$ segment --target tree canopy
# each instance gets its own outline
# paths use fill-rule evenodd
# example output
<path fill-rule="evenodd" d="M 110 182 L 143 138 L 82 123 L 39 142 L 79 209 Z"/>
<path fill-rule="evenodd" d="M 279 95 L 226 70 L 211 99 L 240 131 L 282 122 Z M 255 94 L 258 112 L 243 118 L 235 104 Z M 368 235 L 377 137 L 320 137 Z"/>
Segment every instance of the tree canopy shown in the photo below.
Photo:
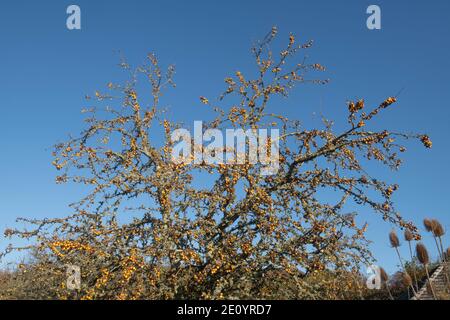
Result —
<path fill-rule="evenodd" d="M 291 34 L 284 49 L 276 54 L 270 49 L 278 30 L 274 28 L 251 49 L 256 68 L 254 79 L 239 71 L 225 79 L 225 88 L 217 100 L 201 96 L 199 102 L 214 109 L 216 116 L 203 124 L 204 129 L 240 128 L 244 129 L 279 128 L 279 170 L 272 175 L 260 175 L 261 164 L 247 161 L 235 164 L 173 163 L 171 156 L 174 146 L 170 133 L 183 125 L 171 121 L 160 105 L 160 96 L 174 86 L 174 66 L 162 69 L 155 55 L 149 54 L 145 65 L 133 68 L 124 60 L 120 65 L 131 77 L 123 84 L 109 83 L 104 93 L 98 90 L 90 100 L 96 106 L 83 110 L 88 114 L 85 131 L 55 146 L 53 165 L 59 170 L 58 183 L 74 182 L 86 185 L 87 195 L 72 206 L 73 212 L 70 216 L 50 219 L 20 219 L 31 225 L 27 231 L 8 229 L 5 235 L 30 240 L 30 245 L 21 249 L 32 249 L 36 258 L 35 268 L 46 269 L 49 295 L 61 298 L 103 299 L 160 298 L 270 298 L 271 290 L 283 276 L 290 278 L 290 286 L 280 286 L 280 290 L 310 297 L 319 292 L 305 280 L 319 278 L 326 282 L 326 272 L 337 272 L 349 287 L 360 263 L 372 261 L 365 233 L 367 226 L 355 222 L 356 212 L 347 212 L 345 205 L 349 202 L 371 207 L 384 220 L 409 230 L 418 239 L 417 228 L 397 214 L 391 197 L 398 187 L 371 176 L 365 167 L 371 160 L 396 171 L 401 164 L 401 154 L 406 151 L 405 140 L 418 138 L 427 149 L 433 145 L 427 135 L 401 133 L 389 130 L 371 130 L 371 124 L 398 100 L 392 96 L 372 107 L 366 105 L 365 100 L 347 101 L 345 119 L 348 127 L 342 131 L 335 130 L 333 121 L 324 118 L 322 127 L 311 129 L 304 127 L 298 119 L 290 119 L 271 110 L 272 97 L 279 96 L 287 98 L 295 86 L 307 83 L 323 85 L 329 81 L 314 77 L 325 70 L 321 64 L 309 62 L 305 55 L 314 42 L 300 42 Z M 72 292 L 65 289 L 65 268 L 67 264 L 81 266 L 82 284 L 80 291 Z M 323 190 L 333 191 L 337 198 L 334 203 L 319 196 Z M 144 82 L 149 84 L 150 100 L 144 98 L 149 91 L 140 93 L 137 85 Z M 197 183 L 200 175 L 207 176 L 208 184 Z M 155 132 L 163 133 L 163 142 Z M 20 248 L 10 246 L 6 252 Z"/>

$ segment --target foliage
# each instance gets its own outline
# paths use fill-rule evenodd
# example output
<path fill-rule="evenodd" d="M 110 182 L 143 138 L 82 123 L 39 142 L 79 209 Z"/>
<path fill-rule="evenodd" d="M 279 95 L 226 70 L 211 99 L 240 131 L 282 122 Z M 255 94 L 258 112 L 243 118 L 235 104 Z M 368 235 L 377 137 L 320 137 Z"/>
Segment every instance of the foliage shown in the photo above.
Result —
<path fill-rule="evenodd" d="M 270 110 L 271 102 L 276 96 L 286 97 L 296 84 L 316 83 L 324 84 L 328 81 L 309 78 L 309 72 L 322 72 L 326 69 L 318 63 L 308 63 L 303 53 L 310 49 L 312 42 L 298 44 L 294 36 L 290 34 L 286 47 L 277 55 L 269 49 L 278 32 L 274 27 L 269 34 L 251 50 L 257 66 L 256 78 L 252 78 L 238 71 L 225 79 L 226 89 L 215 104 L 204 96 L 199 100 L 216 111 L 216 117 L 204 125 L 204 129 L 253 128 L 280 128 L 280 169 L 275 175 L 260 176 L 261 164 L 251 164 L 247 158 L 243 164 L 211 165 L 203 163 L 176 164 L 170 159 L 174 145 L 169 134 L 181 125 L 170 121 L 159 104 L 163 91 L 173 86 L 174 67 L 162 70 L 155 55 L 148 55 L 148 64 L 133 69 L 124 61 L 120 64 L 130 75 L 130 80 L 123 84 L 108 83 L 108 93 L 96 92 L 92 99 L 97 105 L 86 110 L 90 115 L 86 120 L 87 128 L 78 136 L 56 145 L 53 164 L 61 173 L 57 178 L 58 183 L 74 182 L 87 186 L 88 195 L 72 206 L 74 213 L 66 218 L 44 219 L 19 219 L 31 225 L 27 231 L 8 229 L 5 235 L 30 240 L 30 246 L 21 249 L 33 249 L 36 259 L 25 272 L 15 271 L 9 276 L 45 289 L 47 296 L 36 295 L 33 288 L 24 288 L 21 294 L 35 298 L 126 299 L 158 299 L 283 298 L 349 298 L 359 264 L 372 261 L 365 236 L 366 225 L 357 225 L 354 212 L 344 210 L 347 202 L 369 206 L 385 220 L 416 233 L 416 227 L 402 218 L 395 210 L 391 197 L 397 187 L 369 175 L 363 165 L 372 160 L 396 171 L 402 163 L 398 155 L 406 150 L 400 141 L 411 138 L 420 139 L 426 148 L 432 145 L 427 135 L 411 135 L 384 130 L 376 131 L 367 128 L 377 117 L 396 102 L 396 97 L 389 97 L 373 108 L 367 107 L 363 99 L 348 102 L 347 129 L 335 131 L 333 121 L 323 119 L 323 127 L 308 129 L 297 120 L 291 120 Z M 82 289 L 75 293 L 64 289 L 64 269 L 67 264 L 80 266 L 82 271 Z M 142 79 L 149 82 L 151 102 L 144 102 L 147 91 L 137 92 Z M 319 195 L 324 190 L 335 193 L 337 201 L 324 201 Z M 201 173 L 210 177 L 208 186 L 197 182 Z M 161 131 L 165 139 L 157 139 Z M 18 249 L 10 246 L 6 252 Z M 302 55 L 299 60 L 293 60 L 298 54 Z M 285 277 L 289 284 L 279 281 Z"/>

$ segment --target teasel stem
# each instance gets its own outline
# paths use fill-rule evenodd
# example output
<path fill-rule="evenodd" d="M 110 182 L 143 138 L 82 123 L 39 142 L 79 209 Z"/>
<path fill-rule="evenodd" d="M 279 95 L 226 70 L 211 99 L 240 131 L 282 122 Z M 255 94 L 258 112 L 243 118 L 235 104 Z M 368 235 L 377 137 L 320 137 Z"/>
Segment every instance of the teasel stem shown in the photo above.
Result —
<path fill-rule="evenodd" d="M 432 229 L 433 236 L 435 237 L 435 241 L 438 248 L 439 254 L 442 262 L 445 258 L 444 255 L 444 251 L 442 245 L 442 241 L 440 246 L 439 247 L 438 240 L 436 240 L 445 234 L 445 231 L 441 223 L 436 219 L 432 219 L 431 221 Z"/>
<path fill-rule="evenodd" d="M 402 261 L 400 253 L 398 249 L 398 247 L 394 247 L 397 253 L 401 266 L 405 273 L 409 275 Z M 411 287 L 413 294 L 416 297 L 418 297 L 416 290 L 414 288 L 413 284 L 411 283 L 410 287 Z"/>
<path fill-rule="evenodd" d="M 430 261 L 427 249 L 426 248 L 422 243 L 418 243 L 416 246 L 416 254 L 419 261 L 425 268 L 426 273 L 428 281 L 428 283 L 430 286 L 432 294 L 435 300 L 437 300 L 434 288 L 433 287 L 430 277 L 428 269 L 428 265 Z"/>
<path fill-rule="evenodd" d="M 447 260 L 447 258 L 444 252 L 443 242 L 442 241 L 442 237 L 439 237 L 439 241 L 442 254 L 442 258 L 445 263 Z"/>
<path fill-rule="evenodd" d="M 380 275 L 382 283 L 384 283 L 384 284 L 386 287 L 389 297 L 391 300 L 395 300 L 390 290 L 389 283 L 389 277 L 385 270 L 381 267 L 380 268 Z"/>
<path fill-rule="evenodd" d="M 426 274 L 427 274 L 428 282 L 430 286 L 432 293 L 434 299 L 437 300 L 437 299 L 434 289 L 433 285 L 432 285 L 429 273 L 427 264 L 423 265 L 425 266 Z"/>
<path fill-rule="evenodd" d="M 401 266 L 404 271 L 405 274 L 409 275 L 402 261 L 400 253 L 398 249 L 398 248 L 400 245 L 400 241 L 394 229 L 389 234 L 389 240 L 391 244 L 392 247 L 394 247 L 397 253 Z M 413 292 L 414 296 L 418 297 L 417 296 L 417 294 L 411 280 L 411 282 L 409 285 L 411 288 Z M 409 295 L 409 291 L 408 289 L 408 293 Z"/>
<path fill-rule="evenodd" d="M 450 283 L 447 265 L 447 259 L 444 252 L 444 246 L 443 248 L 442 238 L 445 234 L 445 230 L 441 223 L 436 219 L 432 219 L 434 220 L 431 220 L 432 230 L 433 236 L 435 237 L 435 241 L 437 246 L 440 253 L 440 259 L 443 264 L 445 279 L 446 277 L 447 288 L 447 292 L 450 288 Z M 439 242 L 438 244 L 438 240 L 439 238 Z"/>
<path fill-rule="evenodd" d="M 416 290 L 419 290 L 417 276 L 416 269 L 416 265 L 414 257 L 412 251 L 411 243 L 412 242 L 408 241 L 408 245 L 410 253 L 412 266 L 413 270 L 414 279 Z"/>
<path fill-rule="evenodd" d="M 417 292 L 419 290 L 416 272 L 416 268 L 415 261 L 413 254 L 412 255 L 411 241 L 415 238 L 412 232 L 408 229 L 406 229 L 404 233 L 404 237 L 408 244 L 412 266 L 413 269 L 414 281 L 416 288 Z"/>
<path fill-rule="evenodd" d="M 386 281 L 385 285 L 388 292 L 388 294 L 391 300 L 395 300 L 392 294 L 388 283 Z"/>
<path fill-rule="evenodd" d="M 443 261 L 443 255 L 441 254 L 441 250 L 439 245 L 438 242 L 437 237 L 433 235 L 438 252 L 440 260 L 441 261 Z"/>

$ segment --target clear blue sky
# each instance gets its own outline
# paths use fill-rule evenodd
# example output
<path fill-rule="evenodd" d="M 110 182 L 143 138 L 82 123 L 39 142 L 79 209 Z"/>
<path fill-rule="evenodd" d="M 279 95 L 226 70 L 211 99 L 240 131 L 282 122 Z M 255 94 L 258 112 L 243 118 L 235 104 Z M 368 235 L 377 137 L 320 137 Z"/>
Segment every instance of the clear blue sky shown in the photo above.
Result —
<path fill-rule="evenodd" d="M 372 174 L 401 185 L 394 199 L 400 212 L 420 225 L 424 215 L 440 219 L 448 230 L 450 226 L 448 198 L 450 175 L 448 168 L 450 144 L 449 103 L 450 40 L 449 1 L 331 1 L 234 1 L 99 1 L 38 1 L 4 0 L 0 9 L 0 97 L 1 115 L 0 138 L 0 229 L 13 226 L 16 216 L 38 217 L 66 215 L 69 211 L 68 204 L 78 199 L 83 192 L 82 188 L 71 185 L 55 185 L 56 172 L 51 165 L 51 146 L 71 133 L 78 133 L 82 128 L 80 109 L 85 105 L 84 97 L 119 77 L 117 50 L 121 50 L 131 63 L 140 63 L 148 52 L 155 52 L 164 64 L 175 63 L 177 70 L 176 80 L 178 87 L 165 98 L 174 120 L 190 121 L 203 119 L 208 116 L 198 102 L 198 96 L 216 97 L 223 87 L 223 78 L 237 70 L 249 70 L 251 43 L 264 35 L 275 24 L 281 37 L 293 32 L 302 40 L 314 39 L 316 44 L 310 52 L 310 59 L 325 64 L 331 83 L 323 87 L 300 86 L 286 103 L 279 106 L 279 111 L 312 123 L 318 119 L 312 112 L 321 112 L 330 118 L 341 119 L 346 116 L 345 100 L 363 98 L 373 105 L 404 88 L 397 105 L 385 114 L 376 125 L 397 130 L 427 132 L 434 142 L 432 151 L 427 151 L 418 144 L 411 144 L 401 171 L 393 173 L 370 165 Z M 374 241 L 372 248 L 381 265 L 392 272 L 396 267 L 395 253 L 388 245 L 387 234 L 392 226 L 384 222 L 368 208 L 360 208 L 361 221 L 369 221 L 368 237 Z M 382 11 L 382 30 L 372 32 L 366 28 L 366 7 L 371 4 L 379 4 Z M 82 12 L 82 31 L 66 30 L 66 7 L 71 4 L 80 5 Z M 431 248 L 432 243 L 429 239 L 424 242 Z M 0 237 L 0 247 L 6 243 Z"/>

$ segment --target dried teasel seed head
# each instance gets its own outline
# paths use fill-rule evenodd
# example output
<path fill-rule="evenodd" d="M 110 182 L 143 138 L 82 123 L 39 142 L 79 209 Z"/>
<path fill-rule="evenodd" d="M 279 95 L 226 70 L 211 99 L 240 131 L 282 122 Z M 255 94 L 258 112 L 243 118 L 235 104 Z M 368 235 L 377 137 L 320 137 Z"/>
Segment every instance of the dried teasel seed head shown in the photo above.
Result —
<path fill-rule="evenodd" d="M 414 236 L 412 232 L 408 229 L 406 229 L 404 233 L 404 237 L 406 241 L 412 241 L 414 238 Z"/>
<path fill-rule="evenodd" d="M 440 237 L 444 235 L 445 233 L 445 231 L 441 223 L 437 220 L 433 219 L 432 222 L 432 227 L 433 227 L 432 231 L 435 237 Z"/>
<path fill-rule="evenodd" d="M 426 218 L 423 221 L 424 226 L 427 232 L 428 230 L 428 232 L 432 231 L 433 227 L 432 225 L 432 221 L 430 219 Z"/>
<path fill-rule="evenodd" d="M 405 286 L 408 287 L 412 285 L 412 279 L 409 275 L 408 273 L 404 272 L 402 274 L 402 281 Z"/>
<path fill-rule="evenodd" d="M 426 248 L 422 243 L 418 243 L 416 246 L 416 254 L 419 261 L 421 263 L 425 265 L 429 263 L 429 257 L 428 252 Z"/>
<path fill-rule="evenodd" d="M 389 241 L 390 239 L 391 246 L 395 248 L 400 246 L 400 242 L 398 237 L 395 231 L 393 229 L 389 234 Z"/>
<path fill-rule="evenodd" d="M 388 275 L 384 269 L 385 268 L 380 267 L 380 275 L 381 281 L 385 283 L 386 282 L 389 280 L 389 276 Z"/>

